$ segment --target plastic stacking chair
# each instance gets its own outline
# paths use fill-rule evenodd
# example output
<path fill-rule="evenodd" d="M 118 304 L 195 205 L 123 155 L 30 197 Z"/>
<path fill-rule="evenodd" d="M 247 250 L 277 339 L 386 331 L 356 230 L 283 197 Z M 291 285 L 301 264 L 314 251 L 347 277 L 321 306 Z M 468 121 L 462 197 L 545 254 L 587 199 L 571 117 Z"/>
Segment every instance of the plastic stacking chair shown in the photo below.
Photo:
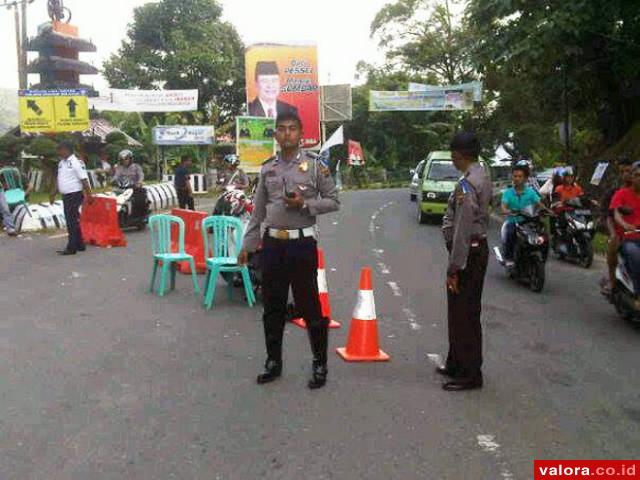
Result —
<path fill-rule="evenodd" d="M 239 272 L 242 277 L 247 302 L 251 308 L 256 301 L 247 265 L 237 265 L 237 249 L 241 246 L 243 229 L 242 222 L 237 218 L 229 216 L 213 216 L 205 218 L 202 222 L 202 232 L 204 239 L 205 257 L 207 272 L 204 289 L 205 293 L 204 304 L 207 309 L 211 309 L 214 301 L 217 277 L 219 273 L 224 272 L 234 273 Z M 233 282 L 228 282 L 228 290 L 229 298 L 232 299 L 233 291 Z"/>
<path fill-rule="evenodd" d="M 159 214 L 150 217 L 148 223 L 151 236 L 154 265 L 151 279 L 150 292 L 153 292 L 157 272 L 160 262 L 162 262 L 161 276 L 158 291 L 159 296 L 163 296 L 165 291 L 167 276 L 171 273 L 171 290 L 175 289 L 175 281 L 177 266 L 177 262 L 186 261 L 190 262 L 193 284 L 196 294 L 200 293 L 193 256 L 186 254 L 184 244 L 185 226 L 182 219 L 175 216 Z M 172 245 L 171 232 L 177 228 L 178 230 L 178 241 Z"/>
<path fill-rule="evenodd" d="M 4 193 L 7 202 L 10 208 L 23 203 L 24 207 L 28 207 L 25 196 L 25 192 L 22 184 L 20 172 L 17 168 L 8 167 L 0 170 L 0 174 L 7 188 Z"/>

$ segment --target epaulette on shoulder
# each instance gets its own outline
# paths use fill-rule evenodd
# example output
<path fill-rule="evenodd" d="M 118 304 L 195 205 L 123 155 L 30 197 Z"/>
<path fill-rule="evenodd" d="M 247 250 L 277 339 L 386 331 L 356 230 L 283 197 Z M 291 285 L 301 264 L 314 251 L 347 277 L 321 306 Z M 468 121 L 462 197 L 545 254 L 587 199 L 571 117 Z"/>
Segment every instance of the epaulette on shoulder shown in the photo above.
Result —
<path fill-rule="evenodd" d="M 262 163 L 263 166 L 276 159 L 276 156 L 275 155 L 271 157 L 266 160 Z"/>

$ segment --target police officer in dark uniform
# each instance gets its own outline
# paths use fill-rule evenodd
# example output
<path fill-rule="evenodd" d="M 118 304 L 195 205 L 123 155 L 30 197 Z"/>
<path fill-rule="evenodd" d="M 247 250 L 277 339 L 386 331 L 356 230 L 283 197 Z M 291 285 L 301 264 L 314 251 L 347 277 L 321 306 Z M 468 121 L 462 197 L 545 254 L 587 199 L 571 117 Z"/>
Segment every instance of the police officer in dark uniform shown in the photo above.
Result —
<path fill-rule="evenodd" d="M 257 377 L 258 384 L 268 383 L 278 378 L 282 370 L 282 343 L 287 313 L 288 292 L 291 286 L 296 306 L 307 324 L 313 359 L 313 373 L 308 385 L 311 389 L 320 388 L 326 383 L 327 369 L 328 323 L 322 316 L 317 283 L 317 261 L 316 216 L 339 210 L 338 193 L 329 171 L 313 158 L 300 149 L 302 124 L 296 112 L 285 112 L 277 117 L 275 136 L 282 152 L 263 163 L 254 203 L 254 210 L 245 235 L 242 250 L 237 261 L 242 265 L 248 261 L 248 253 L 256 250 L 260 241 L 261 225 L 265 226 L 262 247 L 263 275 L 262 286 L 264 306 L 263 318 L 267 356 L 264 372 Z"/>
<path fill-rule="evenodd" d="M 482 388 L 482 335 L 480 319 L 483 284 L 488 262 L 488 247 L 486 237 L 489 221 L 489 207 L 492 196 L 492 186 L 489 176 L 478 162 L 480 145 L 476 136 L 469 132 L 460 132 L 454 137 L 450 146 L 454 164 L 463 174 L 449 200 L 447 213 L 443 221 L 443 232 L 449 255 L 447 278 L 449 351 L 445 365 L 437 368 L 436 372 L 452 378 L 442 386 L 446 391 L 458 391 L 478 388 Z"/>

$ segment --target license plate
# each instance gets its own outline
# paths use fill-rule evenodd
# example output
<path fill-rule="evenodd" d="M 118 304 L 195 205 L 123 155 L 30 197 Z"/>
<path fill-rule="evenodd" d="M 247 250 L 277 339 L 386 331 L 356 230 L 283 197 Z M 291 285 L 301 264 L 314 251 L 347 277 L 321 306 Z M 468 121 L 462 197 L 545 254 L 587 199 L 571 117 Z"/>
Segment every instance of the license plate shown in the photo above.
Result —
<path fill-rule="evenodd" d="M 576 210 L 573 212 L 577 215 L 591 215 L 591 210 Z"/>

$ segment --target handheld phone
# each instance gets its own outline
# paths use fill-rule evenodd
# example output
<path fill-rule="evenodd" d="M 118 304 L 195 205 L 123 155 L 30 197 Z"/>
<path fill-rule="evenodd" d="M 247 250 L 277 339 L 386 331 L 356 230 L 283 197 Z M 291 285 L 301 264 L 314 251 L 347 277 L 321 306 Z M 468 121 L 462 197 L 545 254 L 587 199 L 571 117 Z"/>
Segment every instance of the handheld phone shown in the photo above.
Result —
<path fill-rule="evenodd" d="M 295 196 L 295 194 L 294 193 L 287 190 L 286 180 L 283 177 L 283 195 L 288 198 L 294 198 Z"/>

